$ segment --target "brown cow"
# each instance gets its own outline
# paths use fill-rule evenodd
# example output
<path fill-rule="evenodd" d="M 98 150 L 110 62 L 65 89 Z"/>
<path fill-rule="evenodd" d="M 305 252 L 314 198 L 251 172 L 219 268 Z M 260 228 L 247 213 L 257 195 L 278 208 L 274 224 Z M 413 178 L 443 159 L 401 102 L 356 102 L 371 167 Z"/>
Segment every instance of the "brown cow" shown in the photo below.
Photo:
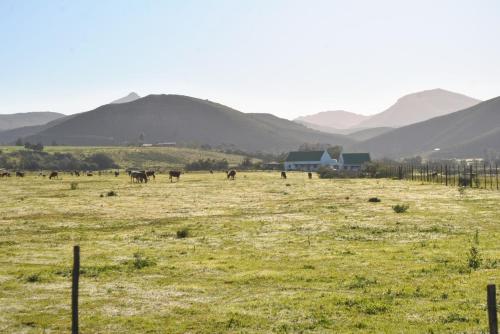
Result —
<path fill-rule="evenodd" d="M 147 171 L 146 172 L 146 176 L 149 177 L 153 177 L 151 178 L 155 179 L 155 171 L 151 170 Z"/>
<path fill-rule="evenodd" d="M 114 171 L 114 176 L 117 177 L 119 176 L 119 171 Z"/>
<path fill-rule="evenodd" d="M 5 171 L 1 172 L 0 173 L 0 177 L 9 177 L 11 176 L 9 172 Z"/>
<path fill-rule="evenodd" d="M 177 180 L 178 182 L 181 174 L 181 171 L 176 171 L 172 170 L 170 171 L 169 172 L 169 178 L 172 183 L 173 181 L 173 177 L 177 178 Z"/>
<path fill-rule="evenodd" d="M 308 172 L 308 178 L 311 179 L 312 179 L 312 173 L 310 172 Z"/>
<path fill-rule="evenodd" d="M 282 171 L 281 174 L 281 178 L 283 179 L 287 179 L 287 176 L 285 171 Z"/>
<path fill-rule="evenodd" d="M 25 172 L 17 171 L 16 172 L 16 177 L 24 177 L 25 176 Z"/>
<path fill-rule="evenodd" d="M 56 178 L 58 179 L 58 172 L 54 171 L 52 171 L 49 176 L 49 179 Z"/>
<path fill-rule="evenodd" d="M 227 172 L 227 179 L 229 179 L 234 180 L 235 178 L 236 172 L 235 170 L 231 170 Z"/>

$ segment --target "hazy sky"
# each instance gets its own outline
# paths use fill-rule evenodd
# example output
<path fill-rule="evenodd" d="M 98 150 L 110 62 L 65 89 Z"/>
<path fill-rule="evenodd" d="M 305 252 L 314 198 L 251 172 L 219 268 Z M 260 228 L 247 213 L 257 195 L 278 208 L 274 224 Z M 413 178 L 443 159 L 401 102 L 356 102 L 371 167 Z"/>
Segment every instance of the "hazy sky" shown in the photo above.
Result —
<path fill-rule="evenodd" d="M 0 113 L 50 110 L 67 114 L 89 110 L 134 91 L 140 94 L 177 93 L 213 100 L 246 112 L 268 112 L 287 118 L 327 110 L 342 109 L 365 114 L 377 113 L 390 106 L 398 97 L 411 92 L 440 87 L 482 99 L 488 99 L 500 95 L 500 1 L 417 0 L 337 1 L 234 0 L 230 1 L 143 1 L 56 1 L 0 0 Z"/>

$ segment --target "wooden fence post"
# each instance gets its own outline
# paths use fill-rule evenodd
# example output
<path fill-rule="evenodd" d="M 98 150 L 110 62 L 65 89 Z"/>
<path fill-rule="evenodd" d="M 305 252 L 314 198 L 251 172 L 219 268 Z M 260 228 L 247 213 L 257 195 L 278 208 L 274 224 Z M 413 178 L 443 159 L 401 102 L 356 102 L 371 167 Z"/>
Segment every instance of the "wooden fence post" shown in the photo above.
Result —
<path fill-rule="evenodd" d="M 499 190 L 498 175 L 498 166 L 496 163 L 495 167 L 496 181 L 496 186 L 497 190 Z"/>
<path fill-rule="evenodd" d="M 445 165 L 445 185 L 448 186 L 448 167 L 449 166 Z"/>
<path fill-rule="evenodd" d="M 487 189 L 487 185 L 486 174 L 486 165 L 484 162 L 483 166 L 484 180 L 484 189 Z"/>
<path fill-rule="evenodd" d="M 487 286 L 487 305 L 488 311 L 489 329 L 489 333 L 492 334 L 498 334 L 498 323 L 496 303 L 496 286 L 493 284 L 491 284 Z"/>
<path fill-rule="evenodd" d="M 80 249 L 79 245 L 75 245 L 73 251 L 73 261 L 72 284 L 72 330 L 71 334 L 78 334 L 79 330 L 78 321 L 78 291 L 80 268 Z"/>
<path fill-rule="evenodd" d="M 472 163 L 469 167 L 470 181 L 470 188 L 474 187 L 473 186 L 473 168 Z"/>

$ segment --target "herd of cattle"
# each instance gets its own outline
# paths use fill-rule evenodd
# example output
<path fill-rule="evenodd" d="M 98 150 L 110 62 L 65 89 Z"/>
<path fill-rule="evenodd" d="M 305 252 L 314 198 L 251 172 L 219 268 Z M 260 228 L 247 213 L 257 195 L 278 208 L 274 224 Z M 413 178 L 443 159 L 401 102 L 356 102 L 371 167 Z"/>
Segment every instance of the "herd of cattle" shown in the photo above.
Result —
<path fill-rule="evenodd" d="M 139 170 L 127 169 L 126 172 L 129 176 L 132 182 L 139 183 L 147 183 L 151 178 L 155 179 L 157 173 L 153 170 Z M 178 182 L 182 173 L 182 172 L 178 170 L 170 170 L 168 173 L 170 181 L 173 182 L 174 177 Z M 75 176 L 85 175 L 88 176 L 92 176 L 95 174 L 90 171 L 83 172 L 77 171 L 69 171 L 70 175 Z M 234 180 L 236 175 L 236 170 L 229 170 L 225 172 L 228 180 Z M 48 179 L 59 179 L 59 171 L 53 171 L 49 173 Z M 0 170 L 0 177 L 10 177 L 11 173 L 5 170 Z M 25 177 L 25 172 L 21 171 L 16 171 L 15 174 L 16 177 Z M 281 179 L 286 179 L 287 175 L 285 171 L 281 171 Z M 120 175 L 120 171 L 113 171 L 114 176 L 117 177 Z M 39 176 L 45 177 L 47 176 L 44 172 L 39 172 Z M 312 173 L 308 171 L 308 178 L 312 180 Z M 99 170 L 98 175 L 100 176 L 102 172 Z M 209 173 L 213 174 L 212 169 Z"/>
<path fill-rule="evenodd" d="M 131 182 L 140 183 L 147 183 L 151 178 L 154 180 L 157 172 L 153 170 L 139 170 L 127 169 L 126 172 L 130 178 Z M 170 181 L 173 182 L 174 177 L 178 182 L 183 171 L 175 170 L 170 170 L 168 173 Z M 85 175 L 90 177 L 94 175 L 94 173 L 90 171 L 82 172 L 77 170 L 68 172 L 72 176 L 78 176 Z M 234 180 L 236 175 L 236 170 L 226 170 L 227 179 Z M 56 171 L 53 171 L 47 174 L 49 179 L 58 179 L 60 172 Z M 0 177 L 10 177 L 11 173 L 5 170 L 0 170 Z M 16 177 L 24 177 L 26 173 L 22 171 L 16 171 L 15 174 Z M 117 178 L 120 174 L 120 171 L 112 171 L 113 175 Z M 45 177 L 47 176 L 44 172 L 39 172 L 38 176 Z M 103 173 L 99 170 L 98 174 L 99 176 Z M 213 174 L 212 169 L 209 173 Z M 284 173 L 286 172 L 282 172 L 282 178 Z M 286 179 L 286 173 L 285 176 Z"/>

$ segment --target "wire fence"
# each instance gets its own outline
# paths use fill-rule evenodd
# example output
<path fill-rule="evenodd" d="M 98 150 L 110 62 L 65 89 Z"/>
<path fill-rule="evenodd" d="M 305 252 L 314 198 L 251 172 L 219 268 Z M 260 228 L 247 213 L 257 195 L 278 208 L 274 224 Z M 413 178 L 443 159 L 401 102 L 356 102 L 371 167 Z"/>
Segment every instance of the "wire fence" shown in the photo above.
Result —
<path fill-rule="evenodd" d="M 423 183 L 432 183 L 441 184 L 446 186 L 463 187 L 494 190 L 500 190 L 498 164 L 472 162 L 474 163 L 448 164 L 441 164 L 433 163 L 417 165 L 406 164 L 394 165 L 389 165 L 379 171 L 379 177 L 393 178 L 395 179 L 416 181 Z"/>

